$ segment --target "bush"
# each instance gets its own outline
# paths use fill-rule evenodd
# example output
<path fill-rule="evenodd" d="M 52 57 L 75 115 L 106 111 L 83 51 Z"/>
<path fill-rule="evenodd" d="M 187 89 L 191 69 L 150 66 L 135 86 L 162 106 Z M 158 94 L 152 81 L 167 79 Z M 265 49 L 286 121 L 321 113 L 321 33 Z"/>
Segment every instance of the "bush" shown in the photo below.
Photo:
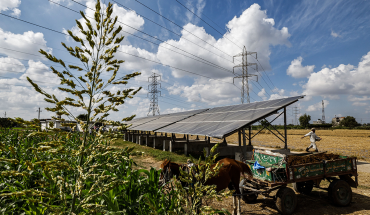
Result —
<path fill-rule="evenodd" d="M 0 118 L 0 127 L 5 128 L 11 128 L 16 126 L 16 123 L 10 118 Z"/>

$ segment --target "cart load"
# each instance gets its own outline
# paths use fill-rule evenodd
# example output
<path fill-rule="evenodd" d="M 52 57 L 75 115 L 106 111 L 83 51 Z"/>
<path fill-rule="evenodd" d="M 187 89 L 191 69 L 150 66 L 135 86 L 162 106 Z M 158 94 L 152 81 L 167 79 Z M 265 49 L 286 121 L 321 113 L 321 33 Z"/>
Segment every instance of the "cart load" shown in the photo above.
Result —
<path fill-rule="evenodd" d="M 253 173 L 255 178 L 263 181 L 272 182 L 286 182 L 300 180 L 304 180 L 305 178 L 318 177 L 334 173 L 338 173 L 356 170 L 356 166 L 355 165 L 356 159 L 329 153 L 309 153 L 295 154 L 282 150 L 269 151 L 267 150 L 255 150 L 253 154 L 253 160 L 246 161 Z"/>
<path fill-rule="evenodd" d="M 239 186 L 243 200 L 248 203 L 257 199 L 258 195 L 263 195 L 266 197 L 273 197 L 276 201 L 276 205 L 279 211 L 283 214 L 292 214 L 297 206 L 297 200 L 296 193 L 305 194 L 309 194 L 312 190 L 314 186 L 318 188 L 327 190 L 330 201 L 334 204 L 340 206 L 345 206 L 349 205 L 352 199 L 352 192 L 351 187 L 358 187 L 357 174 L 357 161 L 355 157 L 347 157 L 324 152 L 320 153 L 311 153 L 293 154 L 286 150 L 254 150 L 252 160 L 245 161 L 253 173 L 253 179 L 246 179 L 242 180 Z M 320 181 L 325 180 L 330 181 L 330 186 L 327 188 L 320 187 Z M 275 197 L 269 195 L 273 190 L 277 190 Z M 294 191 L 286 185 L 292 183 Z M 354 175 L 354 181 L 352 178 Z"/>

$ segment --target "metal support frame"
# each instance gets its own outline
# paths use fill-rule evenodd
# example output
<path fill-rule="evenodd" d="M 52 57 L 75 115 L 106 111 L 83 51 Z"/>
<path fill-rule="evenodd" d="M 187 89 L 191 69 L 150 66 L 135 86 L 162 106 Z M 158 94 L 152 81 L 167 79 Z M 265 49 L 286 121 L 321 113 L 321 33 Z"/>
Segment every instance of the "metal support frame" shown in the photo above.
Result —
<path fill-rule="evenodd" d="M 286 119 L 286 105 L 283 109 L 285 110 L 282 112 L 270 122 L 266 120 L 268 123 L 268 125 L 269 125 L 283 138 L 281 138 L 277 135 L 271 130 L 268 127 L 268 126 L 265 126 L 254 135 L 252 136 L 254 137 L 250 137 L 250 141 L 258 134 L 263 130 L 266 129 L 268 130 L 284 143 L 284 149 L 287 149 L 287 136 Z M 271 124 L 274 121 L 283 114 L 284 112 L 284 135 L 283 135 L 277 130 L 275 126 Z"/>

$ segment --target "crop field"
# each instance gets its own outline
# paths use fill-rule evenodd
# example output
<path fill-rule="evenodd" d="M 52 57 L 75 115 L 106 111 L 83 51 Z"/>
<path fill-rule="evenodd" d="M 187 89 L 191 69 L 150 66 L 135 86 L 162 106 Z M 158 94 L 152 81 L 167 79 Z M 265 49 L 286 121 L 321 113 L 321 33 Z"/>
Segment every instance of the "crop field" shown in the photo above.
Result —
<path fill-rule="evenodd" d="M 362 160 L 370 161 L 370 130 L 350 130 L 338 129 L 336 130 L 317 130 L 316 134 L 323 139 L 315 143 L 320 151 L 326 151 L 330 153 L 338 154 L 348 156 L 355 156 Z M 302 136 L 309 132 L 309 130 L 288 130 L 288 148 L 294 151 L 302 151 L 306 149 L 310 144 L 309 136 L 304 138 L 305 139 L 301 139 Z M 278 148 L 284 148 L 284 143 L 280 140 L 273 134 L 272 135 L 269 131 L 265 132 L 264 130 L 253 138 L 252 143 L 254 146 Z M 238 134 L 234 134 L 227 138 L 228 143 L 238 143 Z M 283 134 L 283 129 L 278 131 Z M 254 130 L 253 133 L 257 133 Z"/>

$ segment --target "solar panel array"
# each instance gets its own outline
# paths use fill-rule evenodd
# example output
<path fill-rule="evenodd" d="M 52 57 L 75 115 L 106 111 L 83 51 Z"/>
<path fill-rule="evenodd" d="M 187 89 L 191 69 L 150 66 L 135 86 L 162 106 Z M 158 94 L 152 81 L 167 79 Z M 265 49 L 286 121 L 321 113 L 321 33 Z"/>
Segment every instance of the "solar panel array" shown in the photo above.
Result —
<path fill-rule="evenodd" d="M 146 123 L 143 123 L 139 125 L 130 127 L 130 130 L 152 131 L 154 131 L 164 127 L 185 119 L 194 115 L 209 110 L 207 109 L 199 109 L 201 110 L 196 110 L 183 112 L 173 113 L 174 114 L 159 115 L 155 120 L 151 120 Z"/>
<path fill-rule="evenodd" d="M 223 138 L 224 136 L 234 132 L 243 127 L 247 126 L 256 122 L 295 102 L 304 96 L 295 96 L 297 97 L 292 97 L 274 100 L 237 105 L 198 110 L 178 113 L 158 116 L 154 120 L 154 117 L 149 117 L 141 118 L 142 120 L 135 121 L 136 125 L 131 127 L 130 130 L 138 130 L 185 134 L 202 135 L 219 138 Z M 147 123 L 143 121 L 148 120 Z"/>

